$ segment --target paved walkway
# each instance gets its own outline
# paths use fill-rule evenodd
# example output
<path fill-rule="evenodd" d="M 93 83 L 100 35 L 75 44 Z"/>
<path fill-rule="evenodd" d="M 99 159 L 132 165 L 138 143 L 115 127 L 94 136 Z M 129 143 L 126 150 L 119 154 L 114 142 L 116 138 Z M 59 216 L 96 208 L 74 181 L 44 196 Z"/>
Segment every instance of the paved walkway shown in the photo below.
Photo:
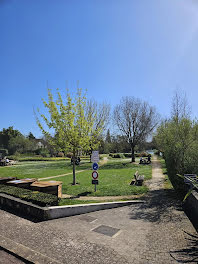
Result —
<path fill-rule="evenodd" d="M 193 262 L 193 258 L 198 257 L 198 254 L 195 246 L 198 240 L 196 232 L 181 208 L 181 204 L 177 199 L 173 190 L 163 190 L 163 175 L 158 161 L 153 159 L 153 179 L 150 183 L 150 191 L 146 199 L 146 203 L 117 208 L 109 210 L 104 210 L 82 215 L 59 219 L 46 222 L 34 223 L 4 211 L 0 211 L 0 228 L 1 240 L 4 237 L 11 239 L 18 249 L 22 248 L 27 256 L 32 255 L 40 256 L 49 261 L 39 262 L 46 263 L 95 264 L 123 264 L 150 264 L 154 263 L 159 264 L 180 263 L 197 263 L 197 259 Z"/>

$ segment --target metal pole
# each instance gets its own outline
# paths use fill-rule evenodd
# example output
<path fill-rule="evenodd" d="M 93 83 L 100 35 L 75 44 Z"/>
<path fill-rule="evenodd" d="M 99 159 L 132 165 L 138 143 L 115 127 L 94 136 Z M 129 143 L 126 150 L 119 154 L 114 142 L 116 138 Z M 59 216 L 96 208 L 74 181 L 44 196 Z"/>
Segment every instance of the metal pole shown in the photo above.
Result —
<path fill-rule="evenodd" d="M 96 191 L 96 183 L 95 185 L 95 193 Z"/>

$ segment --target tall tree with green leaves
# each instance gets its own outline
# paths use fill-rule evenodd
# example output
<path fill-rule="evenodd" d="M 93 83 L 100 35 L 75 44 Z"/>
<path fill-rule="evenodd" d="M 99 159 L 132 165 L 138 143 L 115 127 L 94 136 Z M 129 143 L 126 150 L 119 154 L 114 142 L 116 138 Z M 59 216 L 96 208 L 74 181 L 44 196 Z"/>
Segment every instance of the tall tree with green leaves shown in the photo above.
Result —
<path fill-rule="evenodd" d="M 97 133 L 94 129 L 94 113 L 87 111 L 87 101 L 86 96 L 82 94 L 82 90 L 78 88 L 77 93 L 75 98 L 72 98 L 68 90 L 66 96 L 66 100 L 64 101 L 59 91 L 57 91 L 57 95 L 58 99 L 55 100 L 51 91 L 52 90 L 48 90 L 48 101 L 43 100 L 44 105 L 48 111 L 48 116 L 42 114 L 38 111 L 40 118 L 36 117 L 38 126 L 39 126 L 43 133 L 50 143 L 52 145 L 56 148 L 65 152 L 69 151 L 73 153 L 73 185 L 77 184 L 76 183 L 75 168 L 75 159 L 79 152 L 84 151 L 88 151 L 90 148 L 90 140 L 92 139 L 93 131 L 96 137 L 102 131 L 97 129 Z M 48 130 L 44 127 L 43 123 L 47 126 Z"/>

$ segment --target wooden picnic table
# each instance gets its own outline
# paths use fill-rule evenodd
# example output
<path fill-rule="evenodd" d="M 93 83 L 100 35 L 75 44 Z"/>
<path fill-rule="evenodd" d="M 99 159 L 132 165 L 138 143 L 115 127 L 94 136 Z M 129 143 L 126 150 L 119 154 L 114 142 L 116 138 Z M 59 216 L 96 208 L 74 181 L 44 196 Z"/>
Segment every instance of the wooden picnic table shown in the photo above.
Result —
<path fill-rule="evenodd" d="M 25 178 L 27 179 L 13 180 L 6 183 L 7 184 L 13 186 L 22 188 L 26 188 L 29 189 L 31 184 L 36 181 L 38 180 L 35 178 Z"/>
<path fill-rule="evenodd" d="M 32 183 L 30 187 L 31 187 L 32 190 L 37 191 L 38 191 L 51 194 L 55 195 L 60 198 L 62 197 L 62 182 L 60 181 L 38 181 L 33 183 Z"/>

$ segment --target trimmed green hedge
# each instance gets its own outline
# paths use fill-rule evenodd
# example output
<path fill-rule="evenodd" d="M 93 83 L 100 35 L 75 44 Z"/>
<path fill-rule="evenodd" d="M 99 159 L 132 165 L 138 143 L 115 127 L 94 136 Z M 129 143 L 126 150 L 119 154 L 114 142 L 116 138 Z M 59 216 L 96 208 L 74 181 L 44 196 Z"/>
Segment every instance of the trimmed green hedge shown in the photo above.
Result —
<path fill-rule="evenodd" d="M 29 157 L 23 157 L 12 155 L 7 157 L 10 158 L 8 159 L 19 161 L 21 162 L 26 161 L 61 161 L 70 160 L 70 158 L 64 157 L 42 157 L 40 156 L 36 157 L 38 156 L 33 157 L 35 156 Z M 82 156 L 81 159 L 88 159 L 90 158 L 86 156 Z"/>
<path fill-rule="evenodd" d="M 113 158 L 120 158 L 124 159 L 126 157 L 121 153 L 116 153 L 114 154 L 110 153 L 109 156 Z"/>
<path fill-rule="evenodd" d="M 0 193 L 3 193 L 14 196 L 14 197 L 19 198 L 26 201 L 31 202 L 40 206 L 49 206 L 58 205 L 58 197 L 54 195 L 49 194 L 31 190 L 20 188 L 13 186 L 9 186 L 1 184 L 0 185 Z"/>

